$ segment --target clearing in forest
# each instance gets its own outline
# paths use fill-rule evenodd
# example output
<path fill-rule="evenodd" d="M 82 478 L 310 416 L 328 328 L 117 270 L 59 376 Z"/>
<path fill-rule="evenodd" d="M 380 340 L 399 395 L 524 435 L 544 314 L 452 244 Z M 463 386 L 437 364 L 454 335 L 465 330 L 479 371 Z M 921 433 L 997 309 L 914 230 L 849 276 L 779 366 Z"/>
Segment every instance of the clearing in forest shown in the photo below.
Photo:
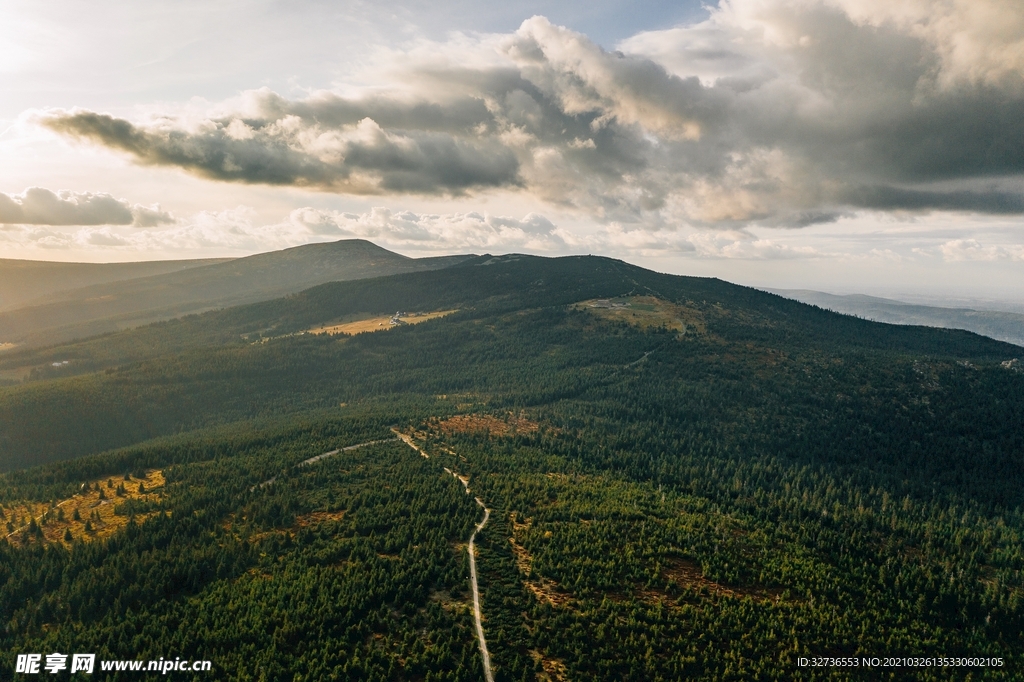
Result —
<path fill-rule="evenodd" d="M 157 501 L 162 498 L 165 481 L 162 470 L 147 471 L 145 478 L 127 477 L 104 477 L 84 484 L 81 491 L 69 498 L 52 504 L 37 502 L 4 503 L 0 507 L 4 516 L 0 520 L 3 528 L 2 535 L 10 543 L 20 546 L 31 542 L 66 543 L 66 532 L 70 531 L 71 536 L 74 540 L 87 542 L 108 537 L 129 522 L 129 515 L 117 513 L 119 505 L 128 500 Z M 158 512 L 135 515 L 136 521 L 141 521 Z"/>
<path fill-rule="evenodd" d="M 770 588 L 759 586 L 728 586 L 717 583 L 705 577 L 701 568 L 696 562 L 679 558 L 669 560 L 668 566 L 662 570 L 662 576 L 672 581 L 681 587 L 699 591 L 705 591 L 711 594 L 733 598 L 749 597 L 757 601 L 766 601 L 777 602 L 781 600 L 784 590 L 777 588 Z M 652 590 L 648 590 L 646 596 L 659 596 Z"/>
<path fill-rule="evenodd" d="M 308 332 L 314 334 L 355 334 L 387 330 L 399 326 L 419 323 L 438 318 L 457 312 L 456 309 L 423 313 L 403 313 L 396 315 L 374 315 L 368 314 L 352 316 L 348 319 L 342 319 L 336 323 L 309 329 Z"/>
<path fill-rule="evenodd" d="M 458 433 L 477 433 L 484 432 L 491 436 L 498 436 L 513 435 L 519 433 L 532 433 L 539 430 L 540 425 L 522 415 L 517 416 L 510 412 L 506 417 L 501 418 L 488 414 L 476 414 L 456 415 L 443 420 L 430 420 L 425 427 L 433 431 L 439 431 L 447 435 Z"/>
<path fill-rule="evenodd" d="M 17 344 L 6 342 L 0 342 L 0 352 L 11 349 L 15 348 Z"/>
<path fill-rule="evenodd" d="M 286 527 L 279 527 L 255 533 L 247 537 L 248 542 L 257 542 L 270 537 L 286 535 L 293 538 L 304 528 L 312 528 L 324 523 L 342 521 L 348 510 L 336 510 L 334 511 L 317 511 L 295 516 L 293 524 Z M 232 533 L 237 540 L 243 537 L 236 529 L 236 524 L 239 520 L 235 514 L 231 514 L 222 522 L 221 527 L 225 530 Z M 245 521 L 244 515 L 240 520 Z"/>
<path fill-rule="evenodd" d="M 623 322 L 642 329 L 665 328 L 685 334 L 689 333 L 704 334 L 706 329 L 703 313 L 695 308 L 677 304 L 652 296 L 628 296 L 609 299 L 593 299 L 576 303 L 572 307 L 579 310 L 585 310 L 598 317 L 606 320 Z"/>
<path fill-rule="evenodd" d="M 562 682 L 568 679 L 568 670 L 564 663 L 558 660 L 544 656 L 540 651 L 535 649 L 529 652 L 534 661 L 540 665 L 542 670 L 536 674 L 538 682 Z"/>
<path fill-rule="evenodd" d="M 532 556 L 521 543 L 518 538 L 532 526 L 532 519 L 528 518 L 520 522 L 516 512 L 511 512 L 510 517 L 513 533 L 509 539 L 517 567 L 523 578 L 523 583 L 535 596 L 539 601 L 546 602 L 552 606 L 560 607 L 568 604 L 571 599 L 570 595 L 563 591 L 556 582 L 550 579 L 533 575 L 532 566 Z"/>

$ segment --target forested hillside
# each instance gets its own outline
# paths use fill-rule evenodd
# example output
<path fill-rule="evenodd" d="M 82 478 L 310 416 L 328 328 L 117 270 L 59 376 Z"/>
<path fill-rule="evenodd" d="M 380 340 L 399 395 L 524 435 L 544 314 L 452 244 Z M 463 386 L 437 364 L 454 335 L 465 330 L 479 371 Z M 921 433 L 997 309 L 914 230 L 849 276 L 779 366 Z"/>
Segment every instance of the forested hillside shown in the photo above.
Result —
<path fill-rule="evenodd" d="M 465 544 L 481 513 L 475 495 L 493 511 L 477 540 L 484 625 L 497 679 L 826 679 L 834 672 L 799 667 L 800 656 L 999 657 L 1003 666 L 843 669 L 838 679 L 1014 679 L 1024 651 L 1024 376 L 1016 359 L 1024 349 L 965 332 L 884 326 L 716 280 L 661 275 L 606 258 L 478 257 L 445 269 L 323 285 L 284 299 L 227 309 L 37 352 L 34 379 L 0 391 L 0 499 L 11 544 L 0 544 L 0 607 L 3 651 L 98 651 L 111 658 L 156 658 L 170 654 L 214 660 L 219 679 L 480 679 L 482 662 L 474 639 Z M 371 314 L 457 310 L 437 319 L 351 336 L 307 333 L 335 321 Z M 60 518 L 64 508 L 80 510 L 85 496 L 129 518 L 113 533 Z M 117 484 L 136 485 L 150 471 L 167 481 L 158 492 L 117 497 Z M 400 433 L 428 457 L 394 439 Z M 468 478 L 469 496 L 451 473 Z"/>

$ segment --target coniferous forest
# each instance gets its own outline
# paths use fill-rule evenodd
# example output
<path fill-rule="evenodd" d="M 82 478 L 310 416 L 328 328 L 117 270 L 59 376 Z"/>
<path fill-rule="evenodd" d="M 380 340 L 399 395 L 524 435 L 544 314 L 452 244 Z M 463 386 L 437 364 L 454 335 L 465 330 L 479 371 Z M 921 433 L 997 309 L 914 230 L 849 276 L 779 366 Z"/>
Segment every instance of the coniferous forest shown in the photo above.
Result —
<path fill-rule="evenodd" d="M 483 627 L 496 680 L 1020 679 L 1024 672 L 1024 394 L 1023 349 L 966 332 L 871 323 L 717 280 L 662 275 L 607 258 L 480 257 L 437 270 L 326 284 L 286 298 L 210 312 L 47 348 L 6 351 L 0 369 L 27 368 L 26 379 L 0 388 L 0 526 L 0 678 L 12 674 L 16 653 L 92 652 L 109 659 L 211 659 L 215 673 L 172 673 L 180 680 L 480 680 L 483 663 L 474 628 L 467 542 L 488 507 L 491 517 L 475 538 Z M 368 333 L 310 333 L 325 326 L 402 311 L 450 311 L 443 317 Z M 906 666 L 907 658 L 987 660 L 1001 663 Z M 880 664 L 817 668 L 800 662 L 825 657 Z M 126 671 L 108 679 L 140 679 Z"/>

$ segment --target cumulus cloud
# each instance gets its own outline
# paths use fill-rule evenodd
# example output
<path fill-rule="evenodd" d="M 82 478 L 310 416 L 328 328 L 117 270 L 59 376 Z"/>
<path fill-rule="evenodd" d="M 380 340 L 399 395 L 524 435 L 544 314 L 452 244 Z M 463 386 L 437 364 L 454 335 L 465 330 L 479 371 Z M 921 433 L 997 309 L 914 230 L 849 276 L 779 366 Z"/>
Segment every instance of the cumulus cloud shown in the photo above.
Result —
<path fill-rule="evenodd" d="M 1024 76 L 1024 14 L 1016 0 L 946 0 L 939 2 L 927 0 L 831 0 L 857 23 L 877 27 L 892 25 L 926 42 L 936 55 L 939 67 L 935 73 L 937 84 L 948 87 L 966 82 L 1019 87 Z"/>
<path fill-rule="evenodd" d="M 454 251 L 525 251 L 555 253 L 564 250 L 565 243 L 558 227 L 541 214 L 528 214 L 520 218 L 477 213 L 423 214 L 379 207 L 360 213 L 330 211 L 309 207 L 293 210 L 284 220 L 260 225 L 255 210 L 241 206 L 223 211 L 202 212 L 169 226 L 147 230 L 120 230 L 107 226 L 83 226 L 69 232 L 48 226 L 26 224 L 0 225 L 0 243 L 23 248 L 122 250 L 136 252 L 190 252 L 217 249 L 226 252 L 252 252 L 284 248 L 314 242 L 353 238 L 370 239 L 386 247 L 411 251 L 448 253 Z"/>
<path fill-rule="evenodd" d="M 607 52 L 582 35 L 534 16 L 511 34 L 459 38 L 390 55 L 391 88 L 353 96 L 325 92 L 292 101 L 267 90 L 253 91 L 200 115 L 131 121 L 92 111 L 49 111 L 40 120 L 53 130 L 128 153 L 141 163 L 176 167 L 220 181 L 290 185 L 351 194 L 463 194 L 499 190 L 522 192 L 610 224 L 637 224 L 654 233 L 682 224 L 735 231 L 751 224 L 797 227 L 832 222 L 855 211 L 964 211 L 1001 214 L 1024 212 L 1024 194 L 1001 180 L 1024 177 L 1024 6 L 1013 0 L 725 0 L 697 25 L 639 34 Z M 769 254 L 773 246 L 740 240 L 736 249 Z M 993 187 L 978 189 L 978 180 L 994 181 Z M 416 235 L 416 219 L 402 228 Z"/>
<path fill-rule="evenodd" d="M 219 251 L 247 253 L 348 238 L 366 238 L 386 247 L 406 252 L 433 253 L 468 252 L 526 252 L 556 255 L 577 252 L 633 254 L 639 256 L 660 256 L 670 253 L 691 257 L 758 260 L 824 257 L 828 255 L 811 248 L 785 246 L 741 230 L 688 232 L 672 229 L 629 228 L 617 223 L 582 232 L 556 225 L 543 215 L 532 213 L 519 217 L 473 212 L 442 214 L 430 214 L 376 207 L 358 214 L 307 207 L 291 211 L 282 221 L 260 224 L 253 209 L 241 206 L 233 209 L 201 212 L 170 226 L 147 230 L 119 230 L 110 226 L 83 226 L 71 231 L 36 225 L 0 225 L 0 244 L 49 250 L 118 250 L 142 253 Z"/>
<path fill-rule="evenodd" d="M 56 192 L 44 188 L 34 187 L 16 195 L 0 194 L 0 223 L 11 224 L 62 226 L 77 225 L 133 225 L 141 227 L 149 227 L 174 222 L 173 216 L 157 207 L 148 207 L 127 202 L 102 193 L 74 192 L 63 190 Z"/>
<path fill-rule="evenodd" d="M 412 247 L 418 249 L 511 250 L 551 251 L 565 245 L 555 225 L 542 215 L 528 214 L 522 218 L 486 215 L 475 212 L 448 214 L 419 214 L 408 211 L 394 212 L 387 208 L 379 207 L 360 214 L 304 208 L 292 212 L 285 223 L 296 228 L 303 228 L 317 235 L 364 238 L 398 247 Z"/>
<path fill-rule="evenodd" d="M 986 246 L 975 239 L 957 239 L 948 241 L 941 245 L 938 250 L 946 261 L 994 261 L 1005 260 L 1024 261 L 1024 245 L 1014 245 Z"/>
<path fill-rule="evenodd" d="M 698 254 L 703 257 L 754 260 L 787 260 L 801 258 L 819 258 L 836 255 L 823 253 L 811 246 L 791 246 L 771 239 L 759 238 L 745 230 L 729 230 L 699 232 L 689 236 L 688 240 L 693 243 Z"/>

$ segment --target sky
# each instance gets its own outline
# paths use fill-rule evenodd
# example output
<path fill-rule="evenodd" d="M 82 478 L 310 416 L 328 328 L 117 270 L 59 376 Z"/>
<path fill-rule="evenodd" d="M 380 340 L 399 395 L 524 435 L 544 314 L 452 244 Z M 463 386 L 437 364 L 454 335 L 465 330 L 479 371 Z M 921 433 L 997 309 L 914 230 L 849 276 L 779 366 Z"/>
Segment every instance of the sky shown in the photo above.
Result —
<path fill-rule="evenodd" d="M 0 258 L 103 262 L 248 255 L 307 243 L 359 237 L 411 256 L 463 253 L 605 254 L 666 272 L 717 277 L 753 286 L 901 296 L 1024 301 L 1024 5 L 1017 0 L 721 0 L 716 4 L 611 0 L 583 2 L 341 2 L 56 0 L 45 2 L 0 1 Z"/>

